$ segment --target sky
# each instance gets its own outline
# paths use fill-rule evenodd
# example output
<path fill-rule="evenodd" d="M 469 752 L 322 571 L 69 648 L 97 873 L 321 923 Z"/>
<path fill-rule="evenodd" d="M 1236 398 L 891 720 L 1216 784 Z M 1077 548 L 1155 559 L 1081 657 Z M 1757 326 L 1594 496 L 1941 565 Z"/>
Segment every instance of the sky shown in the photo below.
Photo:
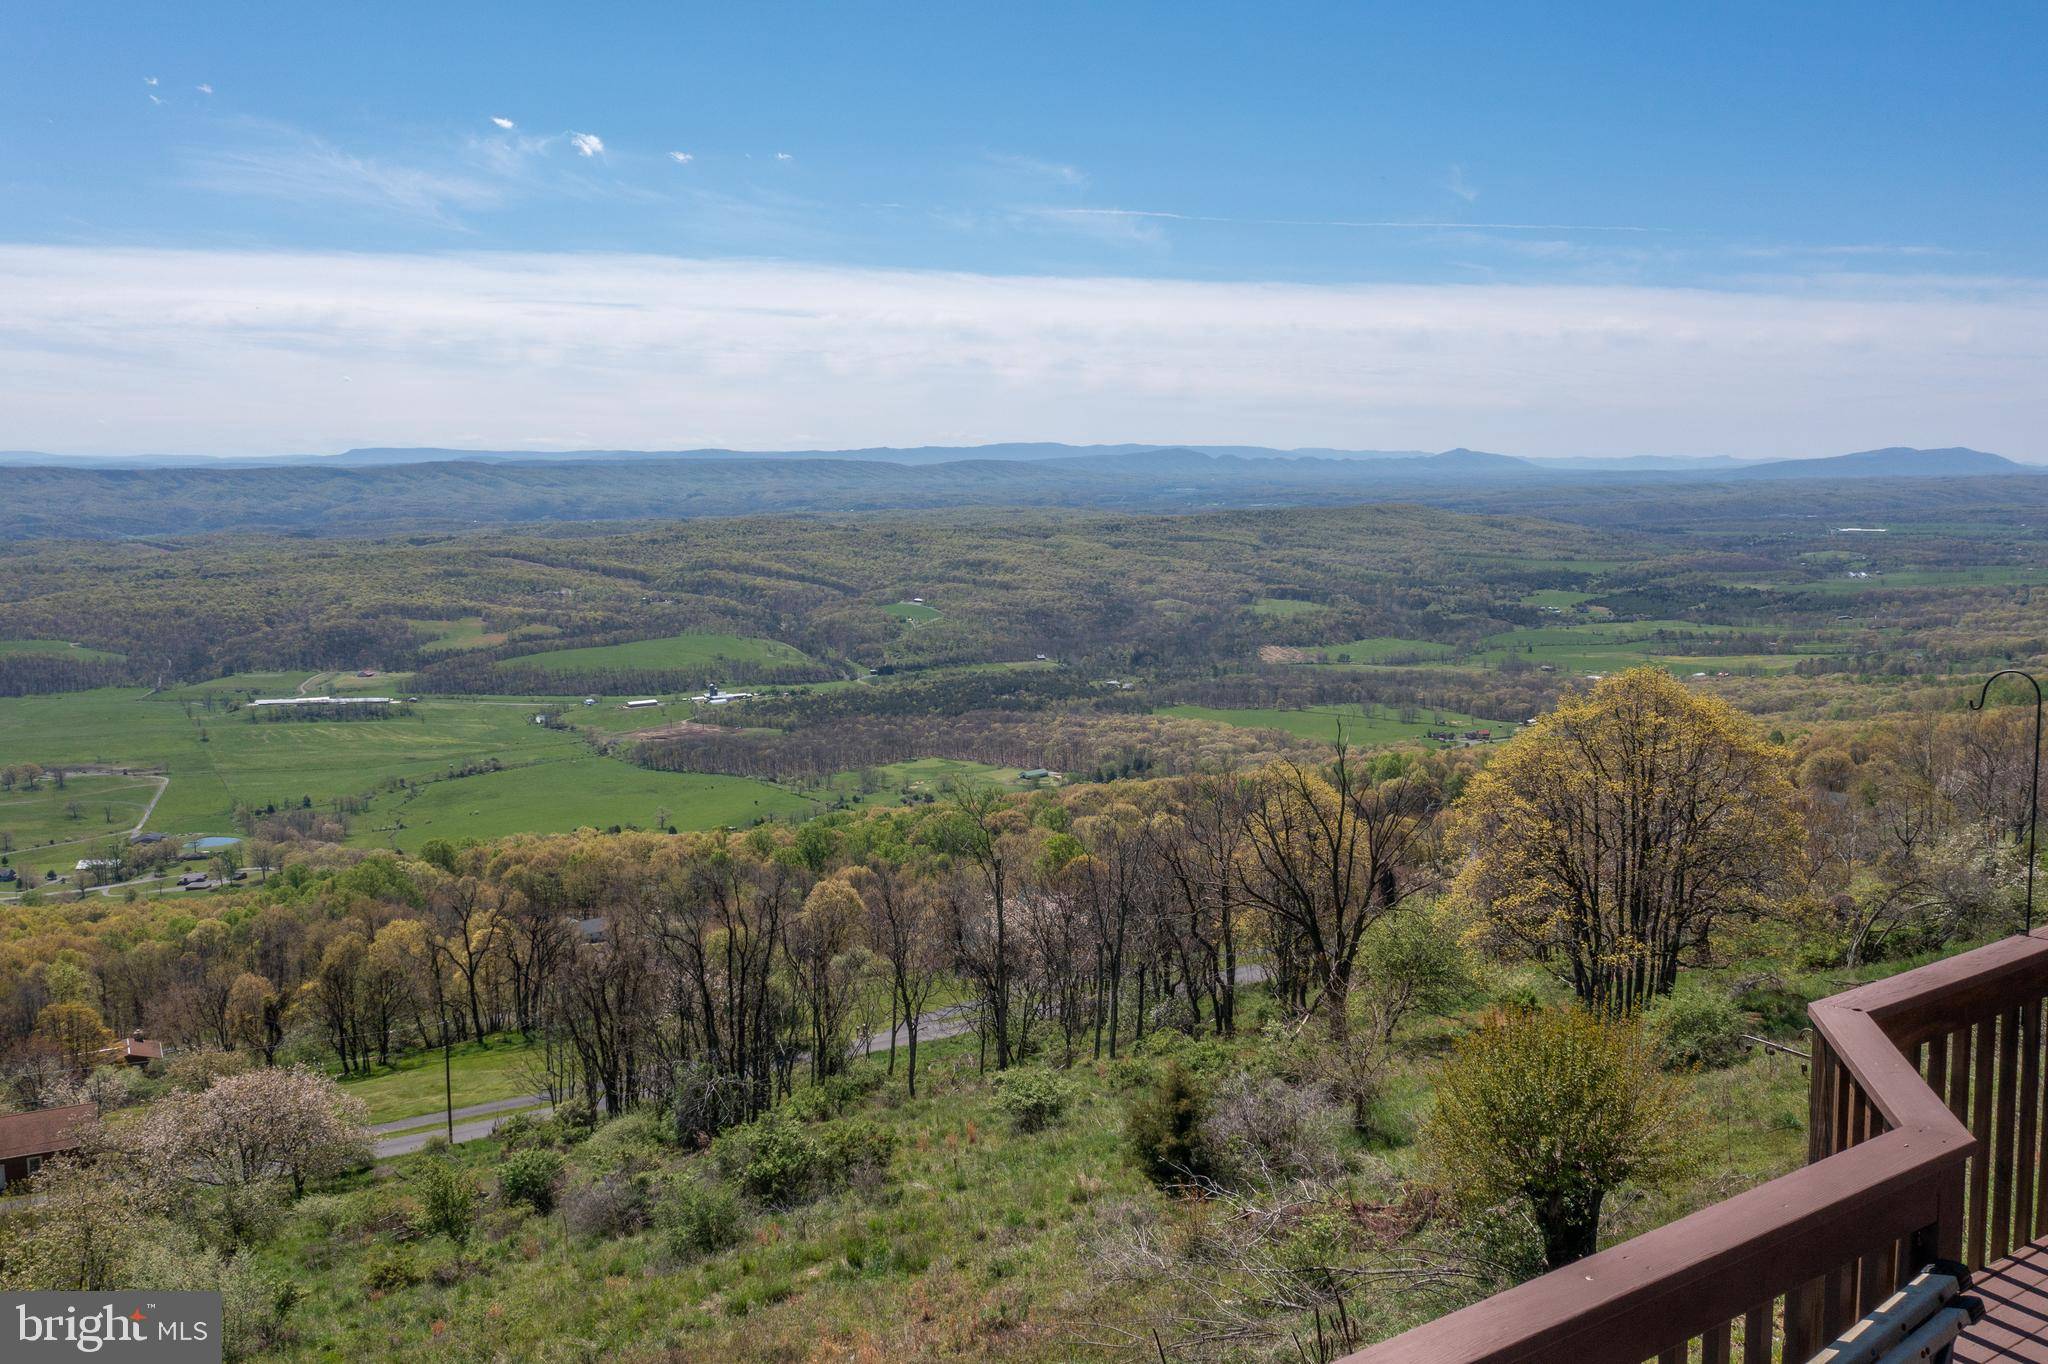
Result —
<path fill-rule="evenodd" d="M 16 9 L 0 51 L 0 447 L 74 453 L 281 454 L 394 444 L 497 448 L 807 448 L 1041 440 L 1500 450 L 1528 455 L 1817 455 L 1881 445 L 1970 446 L 2048 460 L 2048 81 L 2048 7 L 2032 4 L 899 4 L 282 6 L 82 3 Z"/>

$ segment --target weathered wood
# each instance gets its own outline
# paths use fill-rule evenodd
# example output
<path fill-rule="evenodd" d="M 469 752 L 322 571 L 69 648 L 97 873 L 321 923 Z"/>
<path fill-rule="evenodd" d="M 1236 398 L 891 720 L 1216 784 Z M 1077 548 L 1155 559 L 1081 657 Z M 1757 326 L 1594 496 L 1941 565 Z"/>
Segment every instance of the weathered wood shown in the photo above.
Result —
<path fill-rule="evenodd" d="M 1744 1364 L 1771 1364 L 1774 1342 L 1775 1312 L 1773 1303 L 1767 1302 L 1751 1309 L 1744 1316 Z"/>
<path fill-rule="evenodd" d="M 1731 1364 L 1731 1323 L 1723 1322 L 1704 1334 L 1702 1338 L 1701 1364 Z"/>
<path fill-rule="evenodd" d="M 1998 1015 L 1999 1046 L 1992 1140 L 1990 1222 L 1987 1238 L 1986 1262 L 2003 1258 L 2012 1247 L 2013 1196 L 2017 1178 L 2017 1113 L 2020 1012 L 2016 1009 Z"/>
<path fill-rule="evenodd" d="M 2020 1071 L 2018 1149 L 2018 1178 L 2015 1194 L 2015 1243 L 2032 1243 L 2042 1226 L 2037 1200 L 2048 1183 L 2039 1178 L 2040 1158 L 2038 1154 L 2041 1057 L 2041 999 L 2031 997 L 2021 1010 Z"/>
<path fill-rule="evenodd" d="M 1970 1163 L 1967 1221 L 1966 1262 L 1973 1269 L 1986 1263 L 1985 1251 L 1989 1226 L 1990 1153 L 1994 1100 L 1994 1069 L 1997 1043 L 1995 1017 L 1987 1017 L 1977 1022 L 1974 1044 L 1974 1072 L 1972 1078 L 1971 1132 L 1976 1142 L 1976 1149 Z"/>

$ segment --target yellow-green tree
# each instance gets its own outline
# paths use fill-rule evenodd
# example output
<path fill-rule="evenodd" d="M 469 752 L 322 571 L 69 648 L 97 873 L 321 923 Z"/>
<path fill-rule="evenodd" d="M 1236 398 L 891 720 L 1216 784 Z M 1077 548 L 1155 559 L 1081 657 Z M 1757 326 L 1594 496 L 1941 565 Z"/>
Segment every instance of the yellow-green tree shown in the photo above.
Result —
<path fill-rule="evenodd" d="M 1454 830 L 1469 852 L 1454 888 L 1497 944 L 1518 947 L 1543 961 L 1563 961 L 1573 988 L 1586 1003 L 1613 1010 L 1631 1009 L 1670 989 L 1681 962 L 1704 951 L 1721 915 L 1763 911 L 1781 888 L 1799 844 L 1799 819 L 1784 755 L 1753 722 L 1716 697 L 1694 692 L 1661 669 L 1641 668 L 1609 677 L 1516 736 L 1472 782 L 1457 809 Z"/>
<path fill-rule="evenodd" d="M 1435 1085 L 1436 1104 L 1422 1132 L 1425 1156 L 1457 1201 L 1475 1210 L 1523 1199 L 1541 1232 L 1547 1264 L 1554 1269 L 1595 1251 L 1604 1195 L 1625 1182 L 1654 1187 L 1682 1173 L 1692 1158 L 1688 1136 L 1694 1122 L 1686 1082 L 1661 1070 L 1655 1050 L 1635 1017 L 1609 1018 L 1573 1005 L 1554 1009 L 1495 1012 L 1460 1043 Z"/>
<path fill-rule="evenodd" d="M 36 1038 L 49 1047 L 71 1068 L 82 1070 L 93 1064 L 98 1053 L 112 1045 L 114 1039 L 97 1010 L 84 1003 L 67 1002 L 47 1005 L 38 1014 L 35 1027 Z"/>

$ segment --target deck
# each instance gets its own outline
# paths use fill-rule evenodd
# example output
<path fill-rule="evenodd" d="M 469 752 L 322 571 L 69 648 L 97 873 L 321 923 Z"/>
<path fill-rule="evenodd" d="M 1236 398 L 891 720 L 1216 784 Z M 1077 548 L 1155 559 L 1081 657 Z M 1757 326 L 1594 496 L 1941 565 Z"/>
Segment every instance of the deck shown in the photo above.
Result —
<path fill-rule="evenodd" d="M 1984 1301 L 1986 1317 L 1958 1342 L 1953 1357 L 1956 1364 L 2048 1364 L 2048 1242 L 2036 1242 L 1974 1273 L 1970 1292 Z"/>
<path fill-rule="evenodd" d="M 1971 1292 L 1985 1303 L 1986 1316 L 1958 1345 L 1954 1358 L 1967 1364 L 2048 1364 L 2048 1025 L 2048 930 L 2004 940 L 1814 1003 L 1807 1165 L 1791 1173 L 1346 1358 L 1348 1364 L 1573 1364 L 1804 1364 L 1923 1266 L 1951 1261 L 1971 1268 Z"/>

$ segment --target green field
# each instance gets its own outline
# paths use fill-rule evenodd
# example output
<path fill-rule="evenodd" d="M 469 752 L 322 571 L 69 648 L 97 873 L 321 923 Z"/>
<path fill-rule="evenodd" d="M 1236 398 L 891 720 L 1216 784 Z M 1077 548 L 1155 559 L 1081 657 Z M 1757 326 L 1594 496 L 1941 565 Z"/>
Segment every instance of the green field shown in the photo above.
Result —
<path fill-rule="evenodd" d="M 747 825 L 765 817 L 802 817 L 819 809 L 814 802 L 778 786 L 741 777 L 649 771 L 612 758 L 582 754 L 489 773 L 434 782 L 413 792 L 387 792 L 374 799 L 368 812 L 353 819 L 350 844 L 415 851 L 429 839 L 487 838 L 513 832 L 568 832 L 580 827 L 656 826 L 658 811 L 667 810 L 668 822 L 682 830 Z"/>
<path fill-rule="evenodd" d="M 1529 594 L 1522 598 L 1521 605 L 1541 608 L 1552 607 L 1562 610 L 1577 606 L 1591 599 L 1595 594 L 1589 592 L 1560 589 L 1544 589 Z"/>
<path fill-rule="evenodd" d="M 138 821 L 157 785 L 147 778 L 96 774 L 68 775 L 62 789 L 46 777 L 33 792 L 20 787 L 0 793 L 0 834 L 8 835 L 16 849 L 57 840 L 95 839 L 127 830 Z M 0 848 L 6 848 L 9 839 L 0 837 Z"/>
<path fill-rule="evenodd" d="M 656 671 L 739 666 L 779 667 L 808 665 L 812 661 L 799 650 L 777 641 L 716 633 L 690 632 L 668 637 L 634 641 L 615 645 L 562 649 L 520 655 L 501 661 L 500 669 L 565 673 L 607 669 Z"/>
<path fill-rule="evenodd" d="M 1287 619 L 1316 614 L 1330 608 L 1314 602 L 1289 598 L 1262 597 L 1254 601 L 1248 609 L 1254 614 L 1269 619 Z"/>
<path fill-rule="evenodd" d="M 1416 719 L 1405 719 L 1395 707 L 1351 705 L 1296 709 L 1240 709 L 1179 705 L 1160 708 L 1155 713 L 1203 720 L 1240 727 L 1276 729 L 1319 742 L 1334 742 L 1340 734 L 1349 745 L 1368 747 L 1416 741 L 1437 746 L 1425 736 L 1431 729 L 1489 729 L 1494 740 L 1511 736 L 1516 727 L 1512 723 L 1474 718 L 1453 712 L 1415 707 Z"/>
<path fill-rule="evenodd" d="M 886 605 L 882 609 L 887 613 L 911 625 L 922 625 L 938 618 L 942 613 L 936 609 L 925 604 L 909 602 L 899 602 Z"/>
<path fill-rule="evenodd" d="M 1384 663 L 1392 661 L 1433 660 L 1448 658 L 1456 653 L 1455 646 L 1430 641 L 1392 637 L 1374 637 L 1336 645 L 1317 646 L 1310 651 L 1318 661 L 1333 663 Z"/>
<path fill-rule="evenodd" d="M 531 1094 L 540 1086 L 532 1073 L 540 1068 L 541 1048 L 512 1034 L 496 1036 L 485 1043 L 465 1042 L 451 1048 L 448 1069 L 453 1082 L 453 1103 L 457 1108 Z M 374 1124 L 443 1113 L 446 1093 L 441 1053 L 436 1049 L 411 1054 L 370 1074 L 338 1078 L 348 1093 L 368 1105 L 367 1122 Z"/>
<path fill-rule="evenodd" d="M 35 639 L 0 639 L 0 655 L 19 654 L 62 654 L 69 657 L 88 660 L 118 660 L 122 655 L 77 645 L 68 641 Z"/>

